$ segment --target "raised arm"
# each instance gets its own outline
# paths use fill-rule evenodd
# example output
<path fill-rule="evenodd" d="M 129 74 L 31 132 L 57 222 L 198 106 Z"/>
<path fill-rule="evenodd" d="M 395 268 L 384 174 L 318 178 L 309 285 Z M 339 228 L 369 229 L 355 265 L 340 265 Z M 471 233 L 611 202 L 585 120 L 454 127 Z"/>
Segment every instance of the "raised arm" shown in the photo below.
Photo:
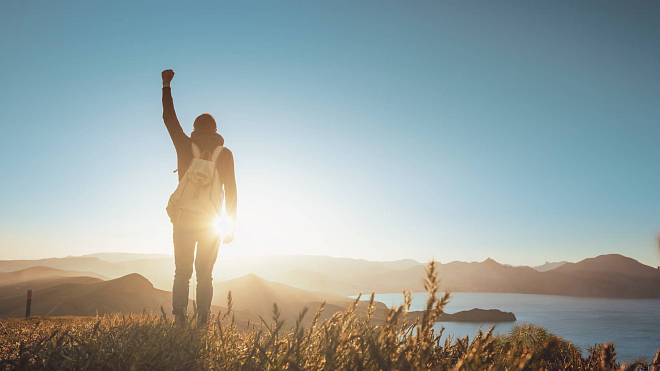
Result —
<path fill-rule="evenodd" d="M 163 85 L 162 92 L 163 120 L 175 147 L 177 148 L 186 143 L 186 139 L 187 137 L 182 128 L 176 115 L 170 85 L 175 73 L 170 69 L 161 72 Z"/>

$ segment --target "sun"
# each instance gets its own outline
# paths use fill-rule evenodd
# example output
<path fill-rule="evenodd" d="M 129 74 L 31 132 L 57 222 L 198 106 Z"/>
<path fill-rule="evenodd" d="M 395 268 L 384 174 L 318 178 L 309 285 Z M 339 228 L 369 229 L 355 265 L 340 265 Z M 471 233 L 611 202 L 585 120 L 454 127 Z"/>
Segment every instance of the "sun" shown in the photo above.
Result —
<path fill-rule="evenodd" d="M 234 231 L 234 221 L 227 214 L 223 212 L 223 213 L 215 218 L 213 222 L 213 228 L 216 233 L 221 237 L 232 235 Z"/>

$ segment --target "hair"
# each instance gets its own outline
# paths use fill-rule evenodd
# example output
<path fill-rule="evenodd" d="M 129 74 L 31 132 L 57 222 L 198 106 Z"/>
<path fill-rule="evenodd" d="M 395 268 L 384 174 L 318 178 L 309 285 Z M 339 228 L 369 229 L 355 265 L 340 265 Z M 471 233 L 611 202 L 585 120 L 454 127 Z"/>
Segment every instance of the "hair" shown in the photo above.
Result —
<path fill-rule="evenodd" d="M 197 117 L 194 121 L 193 126 L 193 130 L 199 132 L 217 132 L 217 127 L 216 122 L 212 115 L 208 113 L 203 113 Z"/>

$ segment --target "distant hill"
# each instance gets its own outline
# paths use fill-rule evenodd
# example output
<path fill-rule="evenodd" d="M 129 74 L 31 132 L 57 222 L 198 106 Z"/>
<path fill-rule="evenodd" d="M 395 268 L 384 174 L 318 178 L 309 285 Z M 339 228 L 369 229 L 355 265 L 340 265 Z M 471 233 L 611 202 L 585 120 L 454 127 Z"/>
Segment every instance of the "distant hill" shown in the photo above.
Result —
<path fill-rule="evenodd" d="M 150 312 L 160 314 L 161 306 L 167 315 L 171 314 L 171 292 L 156 289 L 146 278 L 138 274 L 130 274 L 116 279 L 105 281 L 91 277 L 66 277 L 42 278 L 17 282 L 0 287 L 0 317 L 14 317 L 24 315 L 27 288 L 33 289 L 32 314 L 36 316 L 92 316 L 97 314 Z M 344 297 L 331 294 L 314 293 L 277 283 L 267 281 L 255 275 L 248 275 L 240 278 L 215 284 L 215 299 L 214 311 L 225 311 L 227 292 L 232 290 L 234 315 L 239 325 L 254 324 L 260 323 L 259 316 L 270 322 L 273 312 L 273 303 L 277 303 L 283 320 L 289 325 L 293 325 L 300 312 L 306 307 L 310 310 L 303 323 L 309 324 L 322 302 L 326 302 L 326 308 L 321 318 L 328 318 L 336 312 L 344 309 L 353 301 Z M 383 320 L 387 309 L 383 303 L 376 303 L 377 307 L 374 320 Z M 358 307 L 358 313 L 366 313 L 367 303 L 361 302 Z M 38 272 L 42 269 L 31 269 Z"/>
<path fill-rule="evenodd" d="M 641 298 L 660 298 L 660 270 L 645 265 L 633 259 L 618 254 L 610 254 L 587 259 L 577 263 L 547 263 L 544 268 L 506 265 L 489 258 L 481 262 L 451 262 L 437 265 L 441 289 L 457 292 L 501 292 L 606 297 Z M 373 292 L 400 292 L 404 289 L 422 292 L 425 265 L 412 260 L 377 262 L 357 259 L 316 256 L 274 256 L 235 258 L 224 259 L 221 254 L 215 269 L 215 276 L 224 281 L 254 273 L 267 281 L 280 283 L 311 292 L 332 293 L 343 296 Z M 109 255 L 106 261 L 95 256 L 15 261 L 0 261 L 0 272 L 27 268 L 33 266 L 44 266 L 65 270 L 88 271 L 110 278 L 116 278 L 135 272 L 147 277 L 156 288 L 170 290 L 174 268 L 173 258 L 167 256 L 150 258 L 139 254 L 134 256 L 135 260 L 124 260 L 132 255 Z M 550 264 L 559 265 L 551 269 Z"/>
<path fill-rule="evenodd" d="M 312 292 L 296 288 L 279 283 L 267 281 L 253 274 L 227 281 L 214 283 L 214 304 L 226 306 L 227 292 L 231 291 L 234 308 L 241 311 L 268 319 L 272 318 L 273 310 L 273 304 L 277 303 L 279 309 L 282 314 L 282 318 L 293 324 L 302 308 L 308 307 L 309 312 L 303 323 L 310 321 L 322 302 L 326 302 L 326 309 L 323 314 L 322 318 L 327 318 L 339 310 L 343 310 L 353 301 L 343 296 L 327 293 Z M 381 303 L 376 303 L 376 318 L 383 320 L 387 307 Z M 358 312 L 366 312 L 367 303 L 361 302 L 358 308 Z"/>
<path fill-rule="evenodd" d="M 561 266 L 567 263 L 569 263 L 565 261 L 562 261 L 558 262 L 547 262 L 542 265 L 532 267 L 536 270 L 540 272 L 544 272 L 552 270 Z"/>
<path fill-rule="evenodd" d="M 114 263 L 118 263 L 130 261 L 152 259 L 160 259 L 173 258 L 169 255 L 161 254 L 147 254 L 137 253 L 109 252 L 107 253 L 98 253 L 83 255 L 83 257 L 91 257 L 100 259 L 109 262 Z"/>
<path fill-rule="evenodd" d="M 593 258 L 588 258 L 576 263 L 566 263 L 556 269 L 557 272 L 568 273 L 615 273 L 633 277 L 648 278 L 658 278 L 660 275 L 660 270 L 643 264 L 634 259 L 618 254 L 609 254 L 600 256 Z"/>
<path fill-rule="evenodd" d="M 101 279 L 105 279 L 103 276 L 90 272 L 70 271 L 43 266 L 32 266 L 30 267 L 10 272 L 0 272 L 0 286 L 3 286 L 25 281 L 32 280 L 50 279 L 68 277 L 92 277 Z"/>
<path fill-rule="evenodd" d="M 349 295 L 359 293 L 361 288 L 360 283 L 369 279 L 363 278 L 351 282 L 349 277 L 343 277 L 329 274 L 325 272 L 320 272 L 307 269 L 298 269 L 288 270 L 284 269 L 280 272 L 268 275 L 268 278 L 274 281 L 285 283 L 292 286 L 307 290 L 311 290 L 327 292 L 333 292 L 338 294 Z"/>
<path fill-rule="evenodd" d="M 567 277 L 569 282 L 565 284 L 564 290 L 576 296 L 598 296 L 632 298 L 660 298 L 660 270 L 644 265 L 634 259 L 617 254 L 610 254 L 586 259 L 576 263 L 568 263 L 549 272 L 558 279 Z"/>
<path fill-rule="evenodd" d="M 567 263 L 556 268 L 542 272 L 530 267 L 521 266 L 515 267 L 502 264 L 492 259 L 487 259 L 481 262 L 453 262 L 437 265 L 441 289 L 457 292 L 499 292 L 599 297 L 648 298 L 660 298 L 660 270 L 647 266 L 633 259 L 617 255 L 604 255 L 575 263 Z M 311 268 L 292 271 L 285 271 L 274 274 L 273 280 L 311 290 L 316 287 L 347 295 L 358 293 L 381 292 L 399 292 L 406 288 L 415 291 L 423 291 L 424 265 L 420 264 L 404 269 L 386 269 L 366 264 L 361 267 L 352 267 L 356 272 L 347 275 L 333 274 L 323 267 L 316 271 Z"/>
<path fill-rule="evenodd" d="M 144 311 L 159 313 L 162 305 L 167 312 L 171 312 L 171 294 L 165 291 L 154 289 L 151 283 L 145 278 L 138 274 L 130 274 L 123 277 L 107 281 L 101 281 L 97 279 L 60 282 L 50 285 L 43 286 L 33 291 L 32 314 L 37 315 L 50 315 L 55 316 L 64 315 L 87 316 L 109 313 L 138 313 Z M 19 316 L 24 314 L 25 306 L 25 293 L 17 296 L 0 298 L 0 316 Z"/>
<path fill-rule="evenodd" d="M 61 258 L 53 258 L 30 260 L 8 260 L 0 261 L 0 272 L 11 272 L 36 267 L 44 267 L 73 272 L 80 272 L 84 275 L 108 278 L 118 278 L 133 273 L 138 273 L 146 277 L 154 283 L 156 287 L 163 289 L 171 288 L 174 268 L 173 258 L 168 256 L 148 257 L 152 255 L 134 254 L 95 254 L 111 260 L 105 260 L 95 256 L 73 256 Z M 125 260 L 132 255 L 133 259 Z"/>
<path fill-rule="evenodd" d="M 119 270 L 115 264 L 93 257 L 71 256 L 72 257 L 39 259 L 35 260 L 8 260 L 0 261 L 0 272 L 11 272 L 34 267 L 45 267 L 68 271 L 87 272 L 92 272 L 95 274 L 107 277 L 115 277 Z"/>
<path fill-rule="evenodd" d="M 25 298 L 28 289 L 34 292 L 52 287 L 68 284 L 87 284 L 101 282 L 102 280 L 98 278 L 81 276 L 83 277 L 61 277 L 45 278 L 33 280 L 28 280 L 0 286 L 0 299 L 5 298 L 9 298 L 19 296 Z"/>

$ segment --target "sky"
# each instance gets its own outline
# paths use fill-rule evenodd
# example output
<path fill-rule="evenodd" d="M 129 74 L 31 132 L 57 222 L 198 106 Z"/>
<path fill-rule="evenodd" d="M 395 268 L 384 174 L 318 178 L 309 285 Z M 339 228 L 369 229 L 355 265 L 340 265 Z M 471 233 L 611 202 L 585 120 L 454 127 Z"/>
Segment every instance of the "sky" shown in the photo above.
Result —
<path fill-rule="evenodd" d="M 174 68 L 173 94 L 179 119 L 188 133 L 197 114 L 209 112 L 216 117 L 228 148 L 234 151 L 239 201 L 236 241 L 222 249 L 221 255 L 312 254 L 382 260 L 402 259 L 479 261 L 488 257 L 514 265 L 580 259 L 607 253 L 621 253 L 653 266 L 660 265 L 655 239 L 660 226 L 660 2 L 624 1 L 543 2 L 539 1 L 331 1 L 202 2 L 126 1 L 6 1 L 0 2 L 0 157 L 3 161 L 0 189 L 0 259 L 25 259 L 115 251 L 171 254 L 171 227 L 164 208 L 177 183 L 175 152 L 161 119 L 161 69 Z"/>

